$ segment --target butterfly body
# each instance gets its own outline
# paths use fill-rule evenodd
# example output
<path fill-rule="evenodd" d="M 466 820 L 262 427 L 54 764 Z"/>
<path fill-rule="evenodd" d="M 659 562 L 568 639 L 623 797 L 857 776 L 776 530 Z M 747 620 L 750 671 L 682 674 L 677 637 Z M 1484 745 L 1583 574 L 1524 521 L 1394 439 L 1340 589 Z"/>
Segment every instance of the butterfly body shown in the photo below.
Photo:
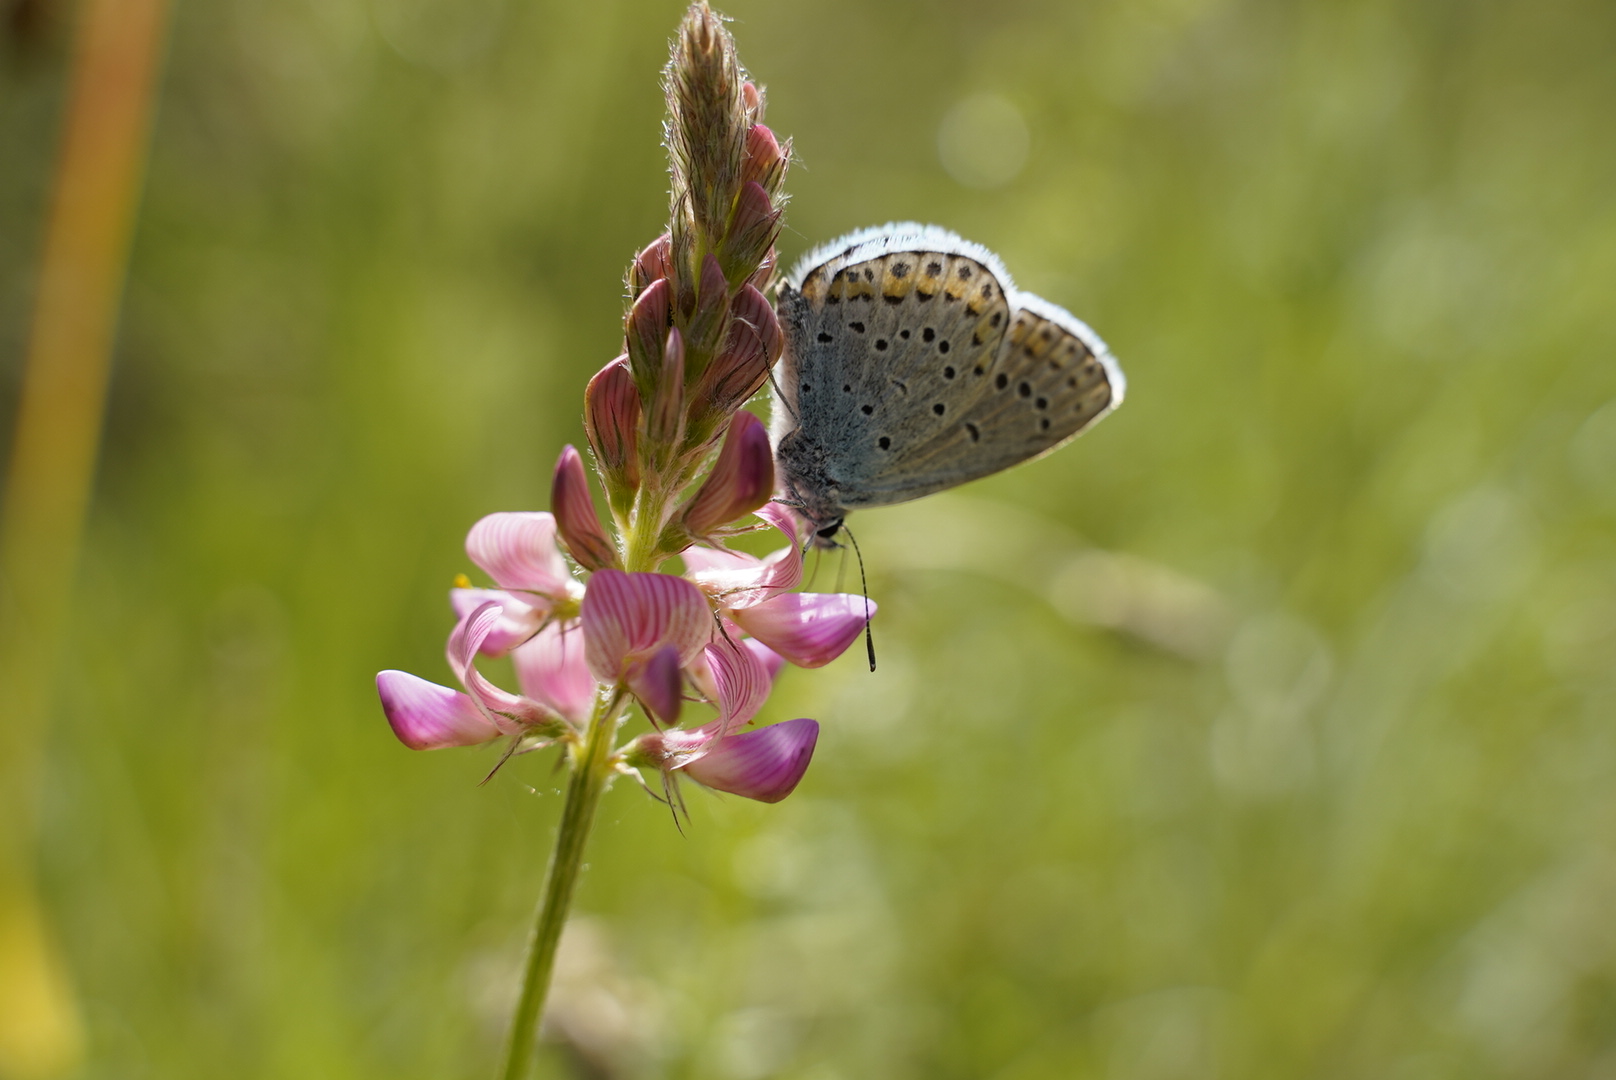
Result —
<path fill-rule="evenodd" d="M 852 234 L 810 253 L 781 284 L 777 304 L 786 343 L 777 373 L 772 435 L 783 492 L 827 543 L 850 511 L 904 502 L 973 480 L 1050 452 L 1086 429 L 1121 402 L 1126 382 L 1103 342 L 1085 324 L 1056 306 L 1017 290 L 993 253 L 939 228 L 902 223 Z"/>

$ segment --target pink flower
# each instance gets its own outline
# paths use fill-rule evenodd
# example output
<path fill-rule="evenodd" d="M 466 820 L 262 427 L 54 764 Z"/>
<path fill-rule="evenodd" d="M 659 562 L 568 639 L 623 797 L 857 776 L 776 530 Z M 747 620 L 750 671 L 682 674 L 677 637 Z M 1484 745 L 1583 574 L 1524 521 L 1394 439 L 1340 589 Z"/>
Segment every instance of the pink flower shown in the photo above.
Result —
<path fill-rule="evenodd" d="M 487 634 L 481 650 L 488 655 L 499 656 L 533 635 L 550 617 L 571 614 L 583 589 L 572 577 L 556 542 L 556 520 L 546 512 L 493 513 L 476 522 L 466 538 L 466 554 L 495 581 L 496 589 L 459 588 L 451 591 L 451 606 L 462 619 L 490 600 L 500 605 L 500 617 Z"/>
<path fill-rule="evenodd" d="M 498 626 L 503 614 L 497 601 L 484 602 L 461 619 L 450 636 L 446 651 L 449 664 L 466 691 L 456 691 L 400 671 L 384 671 L 377 676 L 378 691 L 389 723 L 401 742 L 413 749 L 433 749 L 484 742 L 502 735 L 531 734 L 546 738 L 556 737 L 568 729 L 561 713 L 546 702 L 504 690 L 487 681 L 476 669 L 475 659 L 486 638 Z"/>
<path fill-rule="evenodd" d="M 677 715 L 682 697 L 682 670 L 696 658 L 713 634 L 714 622 L 710 608 L 699 590 L 684 579 L 664 574 L 601 570 L 592 575 L 582 606 L 581 618 L 585 639 L 585 656 L 590 670 L 597 680 L 609 684 L 626 683 L 643 705 L 662 723 L 671 723 Z"/>
<path fill-rule="evenodd" d="M 739 731 L 755 717 L 767 698 L 773 675 L 758 650 L 719 637 L 706 647 L 703 658 L 716 690 L 717 719 L 694 729 L 653 732 L 640 737 L 624 750 L 623 759 L 630 766 L 655 768 L 667 775 L 680 770 L 704 785 L 766 802 L 780 801 L 794 789 L 809 764 L 818 733 L 817 722 L 801 718 L 753 731 Z"/>
<path fill-rule="evenodd" d="M 857 638 L 877 608 L 874 603 L 856 594 L 823 594 L 787 592 L 801 581 L 802 561 L 795 514 L 772 502 L 755 513 L 787 536 L 788 546 L 761 558 L 721 548 L 691 547 L 682 552 L 688 577 L 712 597 L 732 624 L 800 667 L 819 667 L 838 657 Z"/>

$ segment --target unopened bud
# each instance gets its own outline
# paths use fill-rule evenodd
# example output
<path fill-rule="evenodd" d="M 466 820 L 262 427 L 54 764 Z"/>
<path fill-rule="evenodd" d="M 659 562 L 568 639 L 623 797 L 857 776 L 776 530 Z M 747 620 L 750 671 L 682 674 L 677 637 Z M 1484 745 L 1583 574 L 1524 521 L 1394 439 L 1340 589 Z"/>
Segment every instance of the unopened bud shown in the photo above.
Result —
<path fill-rule="evenodd" d="M 720 262 L 714 254 L 708 253 L 703 260 L 695 308 L 689 321 L 689 346 L 701 354 L 710 354 L 717 345 L 725 323 L 729 304 L 729 285 Z"/>
<path fill-rule="evenodd" d="M 781 213 L 775 209 L 767 191 L 757 181 L 749 181 L 743 185 L 730 220 L 724 249 L 729 271 L 740 281 L 750 276 L 774 243 L 780 226 Z"/>
<path fill-rule="evenodd" d="M 664 449 L 674 447 L 682 437 L 684 419 L 685 349 L 682 335 L 676 327 L 668 331 L 663 351 L 663 360 L 647 414 L 646 435 L 652 446 L 652 453 L 659 457 Z"/>
<path fill-rule="evenodd" d="M 683 510 L 683 524 L 692 537 L 705 537 L 714 530 L 762 507 L 773 494 L 774 476 L 772 449 L 764 425 L 751 412 L 739 411 L 732 416 L 723 444 L 707 479 Z"/>
<path fill-rule="evenodd" d="M 601 524 L 591 497 L 582 458 L 573 446 L 569 445 L 563 448 L 554 473 L 552 488 L 552 509 L 558 532 L 575 561 L 584 568 L 591 571 L 617 566 L 617 553 Z"/>
<path fill-rule="evenodd" d="M 642 291 L 633 304 L 626 321 L 626 343 L 630 366 L 636 383 L 647 398 L 651 395 L 662 367 L 662 345 L 670 324 L 669 296 L 670 288 L 666 278 L 659 278 Z"/>
<path fill-rule="evenodd" d="M 743 182 L 755 182 L 763 186 L 767 193 L 777 190 L 784 175 L 787 163 L 787 156 L 770 129 L 762 124 L 754 124 L 746 134 L 745 155 L 741 176 Z"/>
<path fill-rule="evenodd" d="M 750 81 L 745 81 L 741 88 L 742 103 L 749 120 L 755 124 L 762 120 L 765 108 L 765 98 L 763 90 Z"/>
<path fill-rule="evenodd" d="M 670 277 L 671 257 L 671 235 L 665 232 L 636 256 L 629 270 L 629 284 L 631 299 L 637 299 L 656 279 Z"/>
<path fill-rule="evenodd" d="M 642 409 L 640 395 L 629 370 L 627 356 L 620 356 L 605 367 L 591 379 L 586 389 L 584 417 L 586 432 L 597 462 L 605 475 L 609 503 L 621 514 L 630 503 L 640 481 L 637 453 L 638 431 Z"/>
<path fill-rule="evenodd" d="M 693 407 L 688 429 L 693 439 L 712 430 L 708 425 L 717 423 L 751 397 L 765 382 L 782 349 L 782 336 L 777 317 L 767 301 L 755 287 L 747 284 L 736 296 L 732 304 L 730 328 L 723 348 L 704 372 L 692 397 Z"/>

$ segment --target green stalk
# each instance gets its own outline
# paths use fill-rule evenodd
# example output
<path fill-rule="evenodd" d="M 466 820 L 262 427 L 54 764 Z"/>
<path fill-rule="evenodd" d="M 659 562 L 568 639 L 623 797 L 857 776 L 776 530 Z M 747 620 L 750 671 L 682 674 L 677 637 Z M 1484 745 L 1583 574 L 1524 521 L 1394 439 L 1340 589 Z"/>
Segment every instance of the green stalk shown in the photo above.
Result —
<path fill-rule="evenodd" d="M 610 755 L 625 695 L 617 689 L 611 695 L 598 701 L 581 748 L 574 753 L 564 808 L 547 873 L 543 895 L 529 943 L 521 992 L 512 1023 L 503 1066 L 498 1076 L 503 1080 L 522 1080 L 529 1075 L 536 1046 L 536 1033 L 552 975 L 556 952 L 582 866 L 583 856 L 601 796 L 611 778 Z"/>

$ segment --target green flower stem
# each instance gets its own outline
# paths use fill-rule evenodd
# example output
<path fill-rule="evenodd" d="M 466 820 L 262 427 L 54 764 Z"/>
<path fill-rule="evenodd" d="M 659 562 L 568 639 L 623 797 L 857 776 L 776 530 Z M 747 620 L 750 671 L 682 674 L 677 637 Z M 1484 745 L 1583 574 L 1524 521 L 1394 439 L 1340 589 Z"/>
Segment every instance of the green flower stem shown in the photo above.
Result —
<path fill-rule="evenodd" d="M 630 526 L 625 536 L 624 569 L 631 572 L 653 572 L 663 559 L 659 547 L 668 497 L 661 485 L 648 476 L 637 493 Z"/>
<path fill-rule="evenodd" d="M 610 755 L 625 697 L 620 688 L 596 704 L 582 747 L 574 751 L 564 807 L 538 913 L 529 944 L 521 992 L 511 1026 L 504 1063 L 499 1075 L 504 1080 L 523 1080 L 529 1074 L 536 1045 L 536 1031 L 551 980 L 557 948 L 580 873 L 583 856 L 601 796 L 611 777 Z"/>

